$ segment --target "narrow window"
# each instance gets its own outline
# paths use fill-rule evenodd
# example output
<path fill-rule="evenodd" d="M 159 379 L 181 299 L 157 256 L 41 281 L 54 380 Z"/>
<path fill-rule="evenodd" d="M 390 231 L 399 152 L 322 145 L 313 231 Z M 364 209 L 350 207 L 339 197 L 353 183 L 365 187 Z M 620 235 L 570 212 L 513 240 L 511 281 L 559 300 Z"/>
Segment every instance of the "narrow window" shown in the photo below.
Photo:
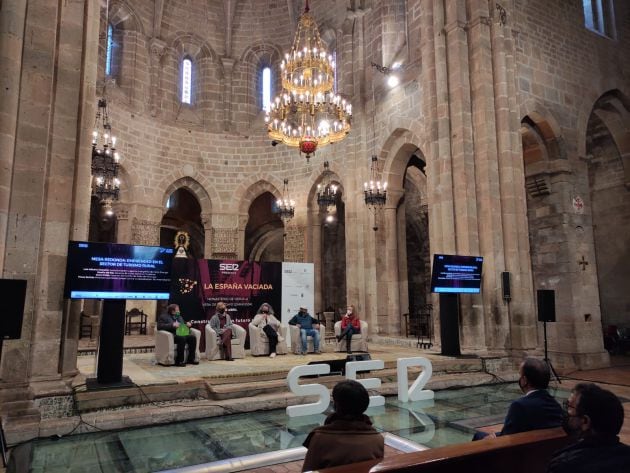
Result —
<path fill-rule="evenodd" d="M 113 37 L 113 28 L 111 24 L 108 24 L 107 32 L 106 53 L 106 58 L 105 73 L 108 77 L 112 72 L 112 59 Z"/>
<path fill-rule="evenodd" d="M 191 104 L 191 94 L 192 72 L 192 63 L 190 59 L 184 58 L 182 66 L 182 86 L 181 84 L 182 94 L 181 99 L 182 103 Z"/>
<path fill-rule="evenodd" d="M 262 72 L 262 109 L 268 112 L 270 108 L 271 94 L 271 70 L 269 67 L 265 67 Z"/>
<path fill-rule="evenodd" d="M 613 0 L 583 0 L 584 22 L 586 28 L 590 30 L 611 38 L 615 38 L 616 34 L 614 22 L 615 23 Z"/>

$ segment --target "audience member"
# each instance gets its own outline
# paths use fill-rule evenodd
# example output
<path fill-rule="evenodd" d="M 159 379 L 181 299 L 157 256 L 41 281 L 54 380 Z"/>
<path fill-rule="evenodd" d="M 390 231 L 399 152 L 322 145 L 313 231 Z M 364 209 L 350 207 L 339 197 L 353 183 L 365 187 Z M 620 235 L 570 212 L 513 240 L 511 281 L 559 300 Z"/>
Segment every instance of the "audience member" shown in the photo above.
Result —
<path fill-rule="evenodd" d="M 307 471 L 359 462 L 374 459 L 382 459 L 384 455 L 384 437 L 373 428 L 370 418 L 364 414 L 369 404 L 369 396 L 367 390 L 359 382 L 352 380 L 345 380 L 338 383 L 333 389 L 332 393 L 334 412 L 326 418 L 324 425 L 316 428 L 310 433 L 304 443 L 308 450 L 304 462 L 302 471 Z"/>
<path fill-rule="evenodd" d="M 187 363 L 197 365 L 199 361 L 195 361 L 196 348 L 197 338 L 190 332 L 191 322 L 185 322 L 181 316 L 178 304 L 170 304 L 167 308 L 167 312 L 160 315 L 157 324 L 157 329 L 171 332 L 174 336 L 174 342 L 177 347 L 176 351 L 175 366 L 185 366 L 187 362 L 184 362 L 186 344 L 188 346 L 188 356 Z"/>
<path fill-rule="evenodd" d="M 566 414 L 564 427 L 568 434 L 578 439 L 575 443 L 555 453 L 548 467 L 548 473 L 590 473 L 594 472 L 617 473 L 626 473 L 630 471 L 630 446 L 621 443 L 618 436 L 624 421 L 624 409 L 619 399 L 611 392 L 591 383 L 579 383 L 573 390 L 566 404 Z"/>
<path fill-rule="evenodd" d="M 227 361 L 233 361 L 231 347 L 231 339 L 233 338 L 232 323 L 230 316 L 227 313 L 227 305 L 223 302 L 218 302 L 216 306 L 216 311 L 210 320 L 210 327 L 217 333 L 219 338 L 218 342 L 223 346 L 224 359 Z"/>
<path fill-rule="evenodd" d="M 540 429 L 558 427 L 562 425 L 563 415 L 562 408 L 547 390 L 550 379 L 550 368 L 544 360 L 532 358 L 526 358 L 520 366 L 518 383 L 521 390 L 525 395 L 512 402 L 508 410 L 501 433 L 489 434 L 482 432 L 475 432 L 473 440 L 478 440 L 484 438 L 493 438 L 499 435 L 506 435 Z"/>
<path fill-rule="evenodd" d="M 280 328 L 280 321 L 274 316 L 274 312 L 271 306 L 267 303 L 263 303 L 251 323 L 254 326 L 262 329 L 266 336 L 269 342 L 269 356 L 273 359 L 276 355 L 276 348 L 279 340 L 279 336 L 278 332 Z"/>
<path fill-rule="evenodd" d="M 307 350 L 307 337 L 311 336 L 313 340 L 314 350 L 315 354 L 320 354 L 321 352 L 319 347 L 320 343 L 319 322 L 310 315 L 306 307 L 300 307 L 298 314 L 294 315 L 289 322 L 290 325 L 293 325 L 300 329 L 301 347 L 301 354 L 306 356 Z"/>

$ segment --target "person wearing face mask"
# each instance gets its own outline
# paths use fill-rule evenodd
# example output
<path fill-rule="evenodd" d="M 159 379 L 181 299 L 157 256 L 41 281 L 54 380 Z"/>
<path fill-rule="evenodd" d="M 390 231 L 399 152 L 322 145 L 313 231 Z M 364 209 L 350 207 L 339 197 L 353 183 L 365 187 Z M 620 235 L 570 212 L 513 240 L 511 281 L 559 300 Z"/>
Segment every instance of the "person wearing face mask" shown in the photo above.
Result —
<path fill-rule="evenodd" d="M 501 432 L 496 434 L 492 433 L 478 432 L 474 434 L 473 440 L 479 440 L 483 438 L 493 438 L 499 435 L 506 435 L 535 430 L 562 426 L 563 416 L 562 406 L 548 393 L 547 389 L 550 379 L 550 371 L 546 361 L 534 358 L 526 358 L 520 366 L 518 383 L 521 390 L 525 395 L 512 402 L 508 410 Z"/>
<path fill-rule="evenodd" d="M 587 473 L 595 472 L 618 473 L 630 471 L 630 447 L 620 442 L 618 435 L 624 422 L 624 409 L 619 399 L 611 392 L 591 383 L 581 383 L 576 385 L 565 405 L 565 420 L 563 424 L 565 431 L 578 441 L 573 444 L 555 453 L 548 466 L 548 473 Z"/>
<path fill-rule="evenodd" d="M 233 326 L 230 316 L 227 313 L 227 308 L 225 303 L 221 301 L 217 303 L 215 313 L 210 320 L 210 327 L 219 335 L 219 342 L 223 347 L 224 359 L 227 361 L 233 361 L 231 348 L 231 340 L 233 336 L 232 326 Z"/>
<path fill-rule="evenodd" d="M 336 336 L 337 340 L 339 341 L 344 338 L 346 339 L 346 345 L 347 353 L 350 354 L 352 353 L 351 348 L 351 343 L 352 335 L 360 333 L 360 322 L 359 317 L 353 305 L 348 305 L 346 314 L 343 317 L 341 321 L 341 331 L 340 335 Z"/>
<path fill-rule="evenodd" d="M 188 345 L 188 358 L 187 363 L 197 365 L 198 363 L 195 359 L 196 344 L 197 342 L 196 337 L 190 333 L 191 322 L 185 322 L 181 316 L 178 304 L 170 304 L 167 308 L 167 312 L 160 315 L 157 325 L 157 329 L 171 332 L 174 336 L 174 342 L 177 347 L 176 353 L 175 366 L 181 367 L 187 364 L 184 362 L 185 350 L 186 345 Z"/>
<path fill-rule="evenodd" d="M 269 356 L 273 359 L 276 355 L 276 349 L 279 339 L 278 332 L 280 328 L 280 321 L 274 316 L 274 312 L 270 305 L 266 303 L 263 303 L 251 323 L 254 326 L 262 329 L 266 336 L 269 342 Z"/>

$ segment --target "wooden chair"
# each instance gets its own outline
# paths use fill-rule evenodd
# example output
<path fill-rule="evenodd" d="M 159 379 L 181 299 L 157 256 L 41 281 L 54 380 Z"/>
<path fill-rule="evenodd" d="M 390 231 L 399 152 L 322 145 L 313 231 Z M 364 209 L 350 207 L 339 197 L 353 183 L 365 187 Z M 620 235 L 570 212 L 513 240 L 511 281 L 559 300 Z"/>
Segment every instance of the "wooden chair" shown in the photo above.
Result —
<path fill-rule="evenodd" d="M 92 321 L 91 317 L 86 314 L 81 310 L 80 317 L 80 331 L 79 338 L 87 337 L 92 338 Z"/>
<path fill-rule="evenodd" d="M 126 311 L 125 326 L 125 335 L 130 335 L 133 330 L 137 330 L 140 335 L 146 335 L 147 331 L 147 315 L 141 309 L 135 308 L 130 309 L 132 310 Z"/>

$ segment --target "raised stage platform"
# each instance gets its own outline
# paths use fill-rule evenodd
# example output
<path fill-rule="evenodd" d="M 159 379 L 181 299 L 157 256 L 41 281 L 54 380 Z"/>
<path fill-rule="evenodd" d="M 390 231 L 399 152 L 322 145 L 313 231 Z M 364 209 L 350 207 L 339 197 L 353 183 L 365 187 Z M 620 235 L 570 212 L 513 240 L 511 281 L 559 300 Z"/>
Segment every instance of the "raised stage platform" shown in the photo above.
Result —
<path fill-rule="evenodd" d="M 323 346 L 324 353 L 319 355 L 279 355 L 275 358 L 250 356 L 230 362 L 201 360 L 200 364 L 183 367 L 166 367 L 155 364 L 153 352 L 153 336 L 126 336 L 123 374 L 132 379 L 134 387 L 88 391 L 85 385 L 87 378 L 95 376 L 95 343 L 86 338 L 81 340 L 78 368 L 80 372 L 72 381 L 70 387 L 50 389 L 47 393 L 40 393 L 33 404 L 39 411 L 39 416 L 33 415 L 24 420 L 16 419 L 5 423 L 7 441 L 11 444 L 38 437 L 99 430 L 117 429 L 166 423 L 174 421 L 210 417 L 232 413 L 275 409 L 311 401 L 291 394 L 286 385 L 286 375 L 292 367 L 321 361 L 346 359 L 346 353 L 336 353 L 332 344 Z M 385 395 L 395 395 L 397 391 L 396 359 L 422 355 L 432 361 L 433 375 L 426 388 L 435 390 L 489 384 L 499 381 L 512 381 L 516 379 L 514 364 L 506 358 L 465 356 L 460 358 L 443 357 L 435 350 L 420 350 L 415 347 L 416 339 L 388 340 L 381 338 L 380 343 L 369 342 L 371 358 L 383 360 L 386 368 L 362 376 L 381 378 L 382 386 L 378 391 Z M 338 375 L 320 377 L 318 382 L 331 387 L 344 377 Z M 411 382 L 416 378 L 412 369 L 409 377 Z"/>

